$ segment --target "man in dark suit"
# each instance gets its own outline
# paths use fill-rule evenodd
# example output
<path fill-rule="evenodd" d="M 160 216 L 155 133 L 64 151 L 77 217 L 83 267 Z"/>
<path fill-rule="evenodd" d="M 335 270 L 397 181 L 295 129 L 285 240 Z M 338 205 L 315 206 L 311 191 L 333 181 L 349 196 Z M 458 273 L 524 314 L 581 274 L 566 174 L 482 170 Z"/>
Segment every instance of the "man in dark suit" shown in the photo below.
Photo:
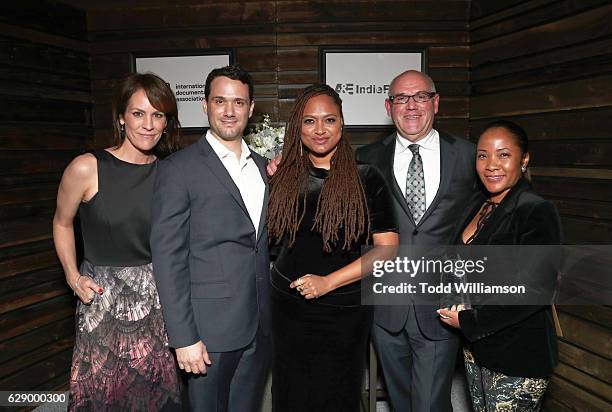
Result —
<path fill-rule="evenodd" d="M 400 227 L 400 244 L 405 245 L 444 245 L 450 242 L 455 226 L 475 188 L 475 149 L 472 143 L 433 129 L 434 117 L 438 110 L 439 96 L 430 77 L 418 71 L 406 71 L 391 81 L 389 97 L 385 101 L 386 109 L 396 128 L 396 132 L 379 142 L 360 148 L 357 152 L 357 159 L 377 166 L 389 182 Z M 439 320 L 435 306 L 409 304 L 405 306 L 378 306 L 375 310 L 375 324 L 373 328 L 373 340 L 382 367 L 386 385 L 393 408 L 397 411 L 451 411 L 450 390 L 459 343 L 458 335 Z"/>
<path fill-rule="evenodd" d="M 159 164 L 155 189 L 151 241 L 154 271 L 171 347 L 175 347 L 179 367 L 188 373 L 188 389 L 191 408 L 198 411 L 254 411 L 259 409 L 270 358 L 268 296 L 268 238 L 265 224 L 268 189 L 264 158 L 249 150 L 243 139 L 243 133 L 254 107 L 252 79 L 247 72 L 235 65 L 213 70 L 207 77 L 203 106 L 210 124 L 208 132 L 195 144 L 172 155 Z"/>

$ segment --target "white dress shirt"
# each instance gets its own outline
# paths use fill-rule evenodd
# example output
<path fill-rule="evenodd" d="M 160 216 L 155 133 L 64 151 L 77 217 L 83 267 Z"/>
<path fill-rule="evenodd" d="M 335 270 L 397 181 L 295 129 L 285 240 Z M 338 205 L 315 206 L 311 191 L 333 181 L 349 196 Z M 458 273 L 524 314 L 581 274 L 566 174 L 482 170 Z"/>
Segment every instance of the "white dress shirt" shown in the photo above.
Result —
<path fill-rule="evenodd" d="M 265 184 L 258 168 L 251 156 L 251 151 L 243 139 L 241 141 L 241 155 L 239 160 L 234 153 L 226 147 L 208 131 L 206 135 L 206 139 L 228 172 L 238 189 L 240 193 L 254 227 L 257 235 L 263 204 L 265 193 Z"/>
<path fill-rule="evenodd" d="M 433 128 L 428 135 L 415 143 L 419 145 L 419 153 L 422 157 L 425 185 L 425 197 L 426 209 L 428 209 L 436 195 L 440 182 L 440 140 L 438 132 Z M 394 159 L 394 175 L 397 183 L 403 194 L 405 194 L 406 182 L 409 166 L 413 156 L 411 150 L 407 147 L 413 143 L 397 134 L 396 141 Z"/>

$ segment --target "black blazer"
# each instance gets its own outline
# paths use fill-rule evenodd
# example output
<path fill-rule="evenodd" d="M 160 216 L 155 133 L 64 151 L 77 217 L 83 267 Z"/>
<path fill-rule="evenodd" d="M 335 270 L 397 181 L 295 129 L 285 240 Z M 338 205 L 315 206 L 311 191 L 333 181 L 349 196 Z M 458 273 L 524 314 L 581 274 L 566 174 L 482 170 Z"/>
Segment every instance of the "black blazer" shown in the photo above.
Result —
<path fill-rule="evenodd" d="M 260 324 L 265 335 L 269 329 L 269 263 L 266 221 L 268 196 L 269 192 L 265 168 L 267 161 L 252 151 L 252 156 L 266 185 L 259 227 L 256 232 L 238 188 L 204 136 L 198 142 L 160 161 L 154 192 L 151 244 L 153 259 L 153 268 L 171 347 L 187 347 L 202 339 L 209 352 L 225 352 L 238 349 L 250 344 Z"/>
<path fill-rule="evenodd" d="M 393 168 L 396 139 L 396 133 L 391 134 L 381 141 L 359 148 L 356 153 L 356 157 L 359 161 L 371 164 L 379 169 L 388 185 L 392 195 L 394 208 L 399 227 L 400 241 L 402 245 L 450 245 L 458 223 L 465 209 L 466 204 L 472 196 L 476 189 L 475 162 L 475 145 L 467 140 L 453 137 L 438 130 L 440 138 L 440 184 L 433 201 L 418 224 L 415 224 L 402 190 L 396 183 Z M 441 306 L 420 305 L 410 306 L 376 306 L 375 311 L 375 322 L 380 326 L 392 332 L 396 332 L 402 329 L 406 321 L 410 308 L 414 308 L 420 330 L 427 338 L 435 340 L 447 339 L 456 332 L 440 321 L 436 311 Z"/>
<path fill-rule="evenodd" d="M 546 377 L 551 375 L 557 362 L 557 340 L 550 306 L 482 306 L 474 305 L 473 309 L 460 312 L 459 319 L 461 329 L 478 364 L 491 370 L 518 377 Z M 560 220 L 555 206 L 533 192 L 529 184 L 525 179 L 521 179 L 508 193 L 477 235 L 470 244 L 477 245 L 556 245 L 561 243 L 561 231 Z M 462 232 L 478 211 L 485 200 L 484 194 L 477 194 L 471 201 L 456 237 L 457 244 L 462 244 Z M 558 274 L 548 266 L 549 274 L 538 274 L 554 283 Z"/>

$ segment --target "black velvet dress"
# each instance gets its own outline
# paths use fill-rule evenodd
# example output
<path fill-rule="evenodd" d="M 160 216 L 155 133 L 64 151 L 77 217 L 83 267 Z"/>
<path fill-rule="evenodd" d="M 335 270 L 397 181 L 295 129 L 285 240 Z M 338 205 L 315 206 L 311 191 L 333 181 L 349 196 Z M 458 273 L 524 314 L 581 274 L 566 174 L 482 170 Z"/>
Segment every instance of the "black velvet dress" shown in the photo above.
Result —
<path fill-rule="evenodd" d="M 311 167 L 305 214 L 296 236 L 295 242 L 290 249 L 284 241 L 271 273 L 274 357 L 273 361 L 273 409 L 278 412 L 295 411 L 359 411 L 359 403 L 365 364 L 366 349 L 373 318 L 373 307 L 361 306 L 360 281 L 339 288 L 317 299 L 306 300 L 294 289 L 288 288 L 291 282 L 306 274 L 327 275 L 359 258 L 367 239 L 366 235 L 348 251 L 342 249 L 343 235 L 331 253 L 323 252 L 323 242 L 320 234 L 311 230 L 315 216 L 317 201 L 328 171 Z M 359 164 L 358 171 L 364 188 L 370 219 L 370 233 L 398 232 L 390 195 L 382 176 L 372 166 Z"/>

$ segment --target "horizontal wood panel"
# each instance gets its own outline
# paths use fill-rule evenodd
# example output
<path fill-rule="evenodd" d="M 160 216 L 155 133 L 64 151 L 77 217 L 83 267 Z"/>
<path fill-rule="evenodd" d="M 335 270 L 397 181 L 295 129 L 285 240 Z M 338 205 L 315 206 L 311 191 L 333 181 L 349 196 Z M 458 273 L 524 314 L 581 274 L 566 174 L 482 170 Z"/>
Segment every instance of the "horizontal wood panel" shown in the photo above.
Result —
<path fill-rule="evenodd" d="M 36 98 L 28 98 L 0 95 L 0 121 L 6 120 L 13 121 L 61 122 L 68 122 L 84 124 L 90 124 L 90 103 L 62 100 L 56 100 Z"/>
<path fill-rule="evenodd" d="M 33 85 L 43 85 L 50 88 L 51 87 L 67 91 L 73 90 L 90 93 L 90 84 L 88 76 L 77 76 L 73 74 L 67 74 L 51 72 L 42 68 L 38 70 L 34 68 L 26 69 L 17 69 L 9 65 L 2 64 L 0 67 L 0 81 L 6 82 L 10 82 Z"/>
<path fill-rule="evenodd" d="M 608 167 L 612 167 L 612 140 L 585 140 L 540 141 L 534 141 L 529 143 L 530 159 L 530 164 L 534 166 L 573 166 L 582 167 L 587 166 Z"/>
<path fill-rule="evenodd" d="M 571 45 L 612 35 L 612 27 L 609 23 L 612 10 L 612 5 L 604 6 L 545 24 L 536 26 L 519 32 L 510 34 L 480 43 L 471 45 L 472 54 L 471 59 L 472 67 L 477 67 L 485 63 L 513 58 L 519 56 Z"/>
<path fill-rule="evenodd" d="M 395 21 L 359 21 L 359 16 L 355 16 L 355 20 L 348 22 L 314 22 L 302 23 L 298 22 L 284 23 L 277 24 L 274 28 L 275 32 L 280 34 L 295 33 L 315 33 L 326 32 L 330 33 L 347 32 L 388 32 L 403 31 L 405 27 L 409 27 L 411 31 L 436 31 L 440 30 L 449 31 L 465 31 L 469 28 L 467 22 L 463 21 L 445 21 L 441 20 L 429 21 L 402 21 L 401 26 Z"/>
<path fill-rule="evenodd" d="M 518 56 L 510 60 L 504 60 L 499 62 L 491 61 L 484 65 L 472 68 L 472 81 L 476 83 L 492 78 L 508 75 L 512 75 L 519 72 L 539 69 L 543 71 L 549 67 L 553 67 L 585 59 L 589 59 L 604 55 L 609 55 L 612 44 L 612 38 L 605 38 L 603 39 L 593 39 L 588 42 L 559 48 L 553 48 L 549 50 L 543 50 L 535 54 L 530 54 L 522 56 Z M 588 70 L 592 68 L 585 68 Z"/>
<path fill-rule="evenodd" d="M 2 229 L 0 232 L 0 248 L 12 247 L 38 241 L 50 239 L 52 236 L 52 215 L 47 216 L 37 216 L 26 219 L 22 219 L 6 222 L 2 222 Z"/>
<path fill-rule="evenodd" d="M 127 33 L 123 36 L 119 36 L 123 40 L 115 40 L 101 41 L 91 44 L 91 51 L 92 55 L 103 54 L 141 52 L 152 52 L 186 50 L 203 50 L 220 48 L 229 49 L 236 47 L 237 44 L 243 47 L 259 47 L 274 46 L 276 42 L 275 34 L 262 34 L 260 29 L 257 33 L 236 34 L 235 27 L 230 32 L 223 34 L 216 32 L 212 35 L 209 30 L 204 30 L 200 33 L 185 37 L 174 38 L 168 37 L 139 39 L 135 39 Z M 241 27 L 241 33 L 245 31 Z"/>
<path fill-rule="evenodd" d="M 612 237 L 612 222 L 606 221 L 600 221 L 592 219 L 582 218 L 567 216 L 561 216 L 564 239 L 564 243 L 571 244 L 609 244 Z"/>
<path fill-rule="evenodd" d="M 2 36 L 0 36 L 0 60 L 5 64 L 9 64 L 15 70 L 19 68 L 40 70 L 42 68 L 52 69 L 53 73 L 72 74 L 80 78 L 87 77 L 88 69 L 88 58 L 87 54 L 64 48 L 51 46 L 44 44 L 38 44 L 19 39 Z"/>
<path fill-rule="evenodd" d="M 14 82 L 0 80 L 0 95 L 5 95 L 16 96 L 28 99 L 50 99 L 74 102 L 87 103 L 92 103 L 89 91 L 67 90 L 55 87 L 50 87 L 43 85 L 17 84 Z"/>
<path fill-rule="evenodd" d="M 0 342 L 0 363 L 2 363 L 36 350 L 52 342 L 69 337 L 73 339 L 75 322 L 74 316 L 70 316 L 48 324 L 12 339 Z"/>
<path fill-rule="evenodd" d="M 553 398 L 558 402 L 573 411 L 605 412 L 609 410 L 609 403 L 598 397 L 590 394 L 582 389 L 560 377 L 554 375 L 551 379 L 546 396 Z"/>
<path fill-rule="evenodd" d="M 472 97 L 471 102 L 471 112 L 474 119 L 517 115 L 533 113 L 587 108 L 601 106 L 612 106 L 612 76 L 608 75 L 591 78 L 535 87 Z"/>
<path fill-rule="evenodd" d="M 260 23 L 273 23 L 275 18 L 275 1 L 255 1 L 253 2 L 223 2 L 215 4 L 211 2 L 207 4 L 176 4 L 171 7 L 163 5 L 149 5 L 141 7 L 126 6 L 113 8 L 108 10 L 95 10 L 88 13 L 88 30 L 94 34 L 98 32 L 121 31 L 126 29 L 135 30 L 153 29 L 158 31 L 181 27 L 212 27 L 222 25 L 242 25 Z"/>
<path fill-rule="evenodd" d="M 608 0 L 582 0 L 578 2 L 570 0 L 561 1 L 549 0 L 537 0 L 535 1 L 522 1 L 517 7 L 500 14 L 504 17 L 498 22 L 481 25 L 488 19 L 494 18 L 497 16 L 490 16 L 486 19 L 472 21 L 471 42 L 476 43 L 492 38 L 542 24 L 548 23 L 552 20 L 559 19 L 567 16 L 571 16 L 594 7 L 607 4 Z M 515 13 L 509 13 L 511 10 Z"/>
<path fill-rule="evenodd" d="M 408 44 L 421 45 L 434 44 L 438 43 L 463 45 L 468 43 L 468 37 L 467 33 L 461 32 L 443 31 L 431 32 L 420 32 L 404 31 L 402 32 L 369 32 L 365 33 L 361 32 L 349 33 L 314 33 L 278 34 L 277 41 L 279 46 L 318 45 L 326 46 L 339 45 L 371 44 L 384 45 L 403 45 Z"/>
<path fill-rule="evenodd" d="M 470 21 L 476 21 L 492 14 L 501 12 L 501 11 L 509 9 L 516 5 L 516 0 L 498 0 L 493 2 L 486 0 L 474 0 L 471 2 L 470 17 Z"/>
<path fill-rule="evenodd" d="M 277 49 L 278 59 L 278 67 L 279 71 L 292 70 L 299 70 L 303 71 L 308 70 L 319 70 L 319 51 L 318 47 L 311 47 L 305 46 L 303 47 L 280 47 Z"/>
<path fill-rule="evenodd" d="M 563 312 L 559 312 L 559 317 L 564 335 L 563 340 L 590 351 L 596 353 L 609 360 L 612 360 L 612 337 L 610 336 L 609 329 L 592 323 Z"/>
<path fill-rule="evenodd" d="M 317 82 L 320 80 L 318 71 L 312 70 L 284 70 L 278 72 L 278 85 L 291 84 L 312 84 Z"/>
<path fill-rule="evenodd" d="M 542 167 L 530 167 L 532 176 L 564 177 L 571 178 L 577 178 L 600 179 L 605 181 L 612 180 L 612 169 L 590 168 L 580 168 L 576 167 L 572 168 Z"/>
<path fill-rule="evenodd" d="M 446 68 L 448 67 L 441 68 L 431 67 L 426 71 L 432 79 L 436 82 L 442 81 L 445 82 L 461 82 L 465 83 L 469 85 L 470 72 L 464 68 Z"/>
<path fill-rule="evenodd" d="M 13 338 L 53 322 L 63 319 L 75 313 L 76 298 L 71 294 L 69 295 L 65 294 L 34 305 L 28 306 L 23 308 L 0 316 L 0 341 Z"/>
<path fill-rule="evenodd" d="M 601 107 L 578 110 L 561 111 L 514 116 L 502 116 L 506 119 L 510 120 L 520 125 L 526 132 L 530 141 L 539 140 L 582 139 L 609 139 L 612 128 L 612 107 Z M 495 116 L 491 118 L 470 121 L 471 135 L 475 140 L 480 135 L 490 121 L 499 118 Z"/>
<path fill-rule="evenodd" d="M 594 378 L 575 368 L 564 363 L 559 363 L 554 374 L 562 377 L 585 390 L 609 402 L 612 402 L 612 386 L 608 383 L 602 382 L 601 380 Z"/>
<path fill-rule="evenodd" d="M 339 2 L 323 1 L 285 1 L 277 2 L 277 16 L 278 22 L 283 23 L 289 22 L 294 23 L 328 21 L 352 21 L 357 19 L 363 21 L 398 21 L 403 22 L 417 20 L 457 20 L 465 22 L 469 16 L 469 1 L 454 1 L 445 0 L 437 1 L 404 1 L 380 0 L 373 4 L 369 1 L 343 1 Z"/>
<path fill-rule="evenodd" d="M 54 245 L 52 239 L 46 239 L 36 242 L 31 242 L 13 246 L 14 247 L 8 247 L 0 248 L 0 261 L 5 262 L 13 259 L 30 255 L 33 255 L 54 250 Z"/>
<path fill-rule="evenodd" d="M 612 327 L 612 307 L 604 306 L 584 306 L 568 305 L 558 306 L 559 311 L 570 314 L 573 316 L 581 318 L 604 327 Z"/>
<path fill-rule="evenodd" d="M 612 203 L 608 202 L 596 202 L 580 200 L 556 199 L 552 199 L 548 199 L 553 201 L 561 214 L 575 216 L 606 220 L 612 222 Z M 563 196 L 565 193 L 562 192 L 557 195 Z"/>
<path fill-rule="evenodd" d="M 82 39 L 86 37 L 86 12 L 69 6 L 65 4 L 53 2 L 45 3 L 44 8 L 37 2 L 29 1 L 20 1 L 18 2 L 6 2 L 3 6 L 3 12 L 0 16 L 0 22 L 13 24 L 18 26 L 25 27 L 76 39 Z M 58 16 L 61 16 L 61 24 L 58 24 Z"/>
<path fill-rule="evenodd" d="M 585 350 L 562 340 L 559 340 L 558 344 L 559 352 L 559 360 L 567 364 L 573 365 L 579 368 L 583 371 L 605 382 L 612 382 L 612 361 L 611 361 L 591 352 Z M 560 310 L 563 307 L 557 306 Z"/>
<path fill-rule="evenodd" d="M 72 291 L 68 287 L 64 278 L 58 276 L 48 282 L 33 285 L 27 289 L 22 289 L 0 296 L 0 315 L 5 314 L 30 305 L 46 301 L 52 298 L 65 295 L 72 295 Z"/>
<path fill-rule="evenodd" d="M 236 58 L 240 65 L 247 71 L 273 71 L 277 69 L 277 55 L 275 47 L 261 47 L 241 48 L 243 47 L 237 49 Z"/>
<path fill-rule="evenodd" d="M 90 74 L 92 81 L 100 79 L 105 80 L 122 77 L 130 73 L 132 58 L 132 54 L 125 52 L 121 52 L 117 53 L 110 53 L 99 55 L 90 55 L 91 64 L 90 65 L 91 69 Z M 95 102 L 96 96 L 94 93 L 93 99 Z"/>
<path fill-rule="evenodd" d="M 609 201 L 612 197 L 612 181 L 608 180 L 594 179 L 581 179 L 562 177 L 534 176 L 532 179 L 532 185 L 537 193 L 545 197 L 557 197 L 565 199 L 572 199 L 588 201 Z"/>
<path fill-rule="evenodd" d="M 568 407 L 562 404 L 558 401 L 551 397 L 548 392 L 544 394 L 542 405 L 542 411 L 547 412 L 575 412 L 575 410 Z"/>
<path fill-rule="evenodd" d="M 429 68 L 468 68 L 470 63 L 470 50 L 469 46 L 455 46 L 451 47 L 445 46 L 433 46 L 427 48 L 427 61 Z"/>
<path fill-rule="evenodd" d="M 474 82 L 472 85 L 472 89 L 475 95 L 497 92 L 546 84 L 602 75 L 612 72 L 612 53 L 598 56 L 590 58 L 582 59 L 564 63 L 526 71 L 516 72 L 510 75 Z M 590 93 L 590 91 L 586 90 L 582 93 Z"/>
<path fill-rule="evenodd" d="M 37 287 L 40 284 L 56 281 L 56 285 L 59 285 L 58 289 L 69 291 L 65 285 L 65 276 L 62 268 L 56 258 L 56 262 L 52 262 L 53 266 L 49 265 L 44 265 L 40 263 L 34 263 L 31 267 L 25 268 L 24 273 L 7 277 L 3 275 L 0 281 L 0 285 L 2 292 L 0 296 L 0 302 L 6 302 L 7 298 L 3 295 L 5 295 L 29 288 Z"/>
<path fill-rule="evenodd" d="M 40 347 L 34 352 L 26 354 L 4 363 L 0 375 L 0 380 L 25 369 L 32 366 L 37 367 L 47 359 L 57 354 L 66 351 L 70 351 L 71 353 L 74 343 L 74 339 L 71 335 L 57 340 Z"/>
<path fill-rule="evenodd" d="M 64 375 L 67 368 L 70 364 L 72 356 L 72 349 L 63 341 L 60 343 L 64 345 L 64 350 L 49 357 L 35 364 L 25 368 L 14 374 L 0 380 L 0 386 L 5 390 L 23 390 L 23 388 L 32 388 L 43 384 L 59 375 Z"/>
<path fill-rule="evenodd" d="M 50 172 L 54 171 L 59 172 L 63 171 L 73 158 L 80 154 L 78 150 L 59 150 L 55 151 L 53 156 L 49 156 L 49 152 L 42 150 L 0 150 L 0 163 L 3 167 L 0 174 Z"/>
<path fill-rule="evenodd" d="M 9 220 L 25 218 L 29 216 L 50 214 L 55 212 L 56 204 L 54 200 L 46 200 L 42 201 L 28 202 L 18 205 L 15 204 L 0 206 L 0 221 L 4 221 Z"/>

